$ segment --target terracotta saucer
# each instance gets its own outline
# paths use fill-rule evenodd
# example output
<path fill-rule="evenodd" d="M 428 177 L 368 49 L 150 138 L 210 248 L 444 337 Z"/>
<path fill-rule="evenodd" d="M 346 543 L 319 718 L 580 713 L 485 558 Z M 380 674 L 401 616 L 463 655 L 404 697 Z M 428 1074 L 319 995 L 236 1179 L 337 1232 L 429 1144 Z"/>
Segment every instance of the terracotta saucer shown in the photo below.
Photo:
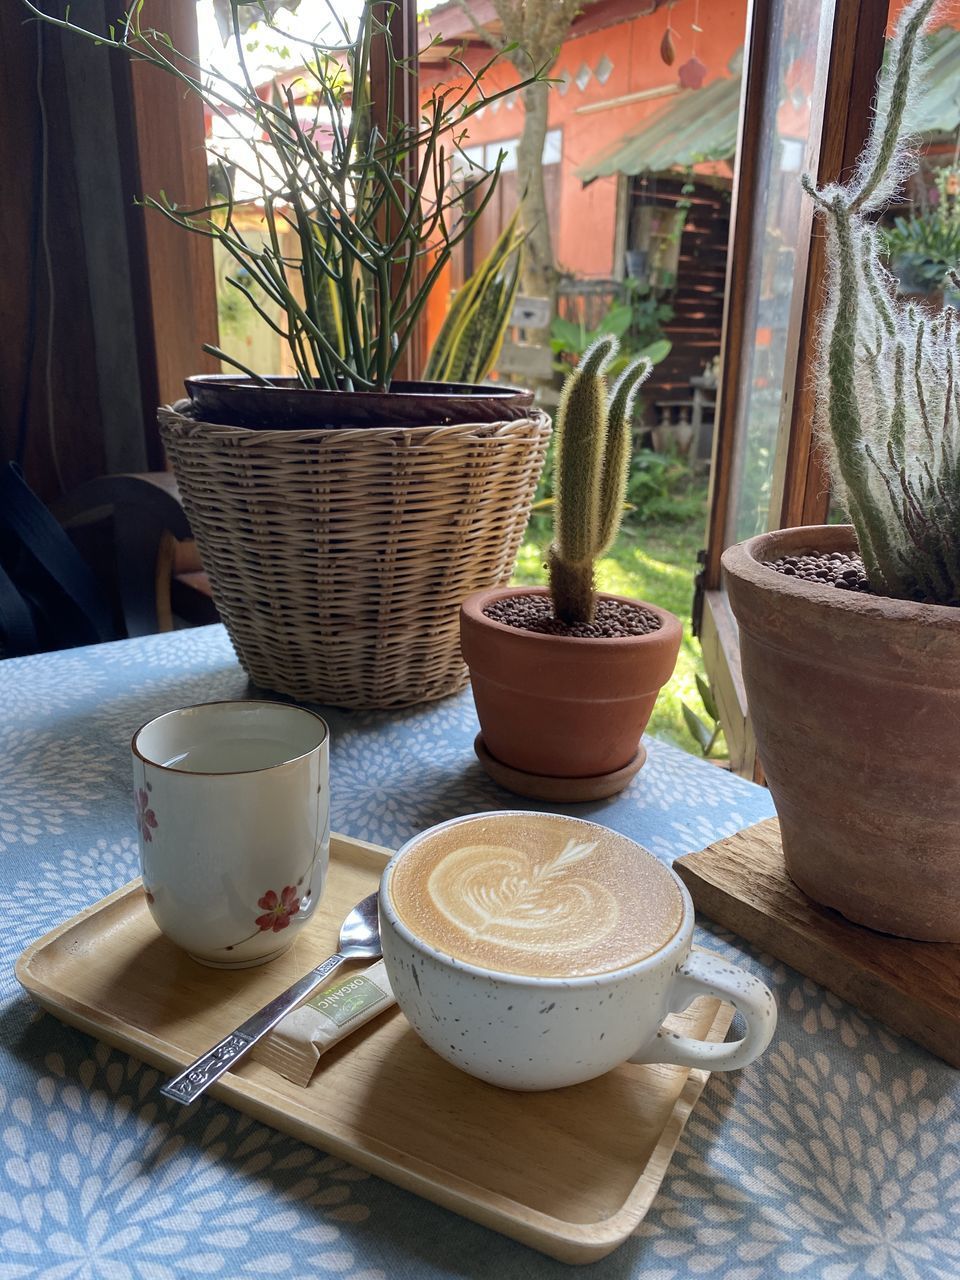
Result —
<path fill-rule="evenodd" d="M 642 744 L 638 748 L 636 756 L 625 766 L 609 773 L 584 777 L 569 778 L 535 774 L 516 769 L 506 765 L 491 755 L 484 744 L 482 734 L 478 734 L 474 743 L 475 752 L 486 773 L 501 786 L 524 797 L 560 803 L 575 803 L 607 798 L 620 792 L 644 765 L 647 754 Z"/>

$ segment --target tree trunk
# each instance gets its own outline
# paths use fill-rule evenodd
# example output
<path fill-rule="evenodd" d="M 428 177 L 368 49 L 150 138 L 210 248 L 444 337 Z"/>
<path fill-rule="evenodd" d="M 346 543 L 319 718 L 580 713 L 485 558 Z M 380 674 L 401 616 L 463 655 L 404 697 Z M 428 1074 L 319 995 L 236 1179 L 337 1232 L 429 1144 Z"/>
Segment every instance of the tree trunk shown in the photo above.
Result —
<path fill-rule="evenodd" d="M 552 315 L 555 310 L 558 275 L 553 255 L 549 212 L 544 188 L 542 159 L 547 129 L 549 84 L 537 83 L 523 89 L 524 123 L 517 153 L 518 183 L 524 210 L 523 219 L 527 237 L 522 286 L 525 295 L 549 298 Z M 528 332 L 528 339 L 534 342 L 549 342 L 549 333 L 547 329 Z"/>

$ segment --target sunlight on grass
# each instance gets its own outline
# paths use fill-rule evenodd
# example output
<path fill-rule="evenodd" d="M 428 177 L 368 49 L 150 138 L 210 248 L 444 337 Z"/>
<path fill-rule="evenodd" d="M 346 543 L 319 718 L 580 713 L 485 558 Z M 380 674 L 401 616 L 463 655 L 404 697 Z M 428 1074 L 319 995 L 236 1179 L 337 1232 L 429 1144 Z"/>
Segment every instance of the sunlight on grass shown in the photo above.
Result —
<path fill-rule="evenodd" d="M 691 630 L 691 610 L 697 551 L 703 544 L 703 522 L 697 521 L 688 524 L 626 525 L 611 553 L 599 562 L 597 576 L 599 589 L 650 602 L 677 614 L 684 626 L 683 639 L 674 676 L 661 692 L 647 731 L 696 754 L 700 752 L 684 722 L 681 704 L 685 700 L 702 718 L 704 714 L 695 682 L 695 674 L 703 671 L 700 647 Z M 520 584 L 546 584 L 544 563 L 551 534 L 549 520 L 535 516 L 519 554 L 513 580 Z M 721 747 L 713 754 L 723 755 Z"/>

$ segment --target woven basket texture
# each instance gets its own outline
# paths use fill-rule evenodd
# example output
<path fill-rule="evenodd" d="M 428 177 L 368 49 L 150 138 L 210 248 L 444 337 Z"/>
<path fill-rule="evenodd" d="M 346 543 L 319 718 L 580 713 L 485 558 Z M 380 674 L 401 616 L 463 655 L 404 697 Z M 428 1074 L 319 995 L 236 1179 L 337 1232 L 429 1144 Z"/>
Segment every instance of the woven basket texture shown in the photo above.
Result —
<path fill-rule="evenodd" d="M 242 666 L 256 685 L 304 700 L 355 708 L 398 708 L 444 697 L 468 682 L 459 647 L 459 604 L 470 592 L 509 582 L 550 437 L 550 419 L 539 411 L 515 422 L 418 428 L 259 430 L 200 423 L 166 407 L 158 412 L 161 434 L 217 605 Z"/>

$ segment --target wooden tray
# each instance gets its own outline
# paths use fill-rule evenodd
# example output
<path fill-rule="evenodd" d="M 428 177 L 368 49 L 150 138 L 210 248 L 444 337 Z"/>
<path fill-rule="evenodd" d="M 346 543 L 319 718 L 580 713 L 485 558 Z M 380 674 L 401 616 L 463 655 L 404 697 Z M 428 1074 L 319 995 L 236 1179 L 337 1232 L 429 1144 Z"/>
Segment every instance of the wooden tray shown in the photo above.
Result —
<path fill-rule="evenodd" d="M 607 1255 L 635 1229 L 655 1197 L 687 1118 L 709 1074 L 671 1066 L 624 1066 L 593 1082 L 547 1093 L 519 1094 L 486 1085 L 449 1066 L 424 1045 L 394 1008 L 326 1054 L 309 1088 L 299 1087 L 255 1061 L 243 1061 L 211 1090 L 215 1096 L 261 1121 L 565 1262 L 585 1263 Z M 335 949 L 339 922 L 352 906 L 374 888 L 391 851 L 334 835 L 328 883 L 320 907 L 288 953 L 259 968 L 230 972 L 204 968 L 162 938 L 150 916 L 137 880 L 58 927 L 26 949 L 16 965 L 17 977 L 38 1003 L 58 1018 L 172 1074 Z M 671 1022 L 686 1034 L 722 1041 L 732 1018 L 731 1006 L 703 997 Z"/>
<path fill-rule="evenodd" d="M 757 945 L 901 1034 L 906 1035 L 954 1067 L 960 1067 L 960 945 L 912 941 L 877 932 L 848 921 L 837 912 L 814 903 L 795 886 L 785 870 L 778 820 L 771 818 L 698 852 L 678 858 L 673 866 L 688 887 L 699 912 Z"/>

